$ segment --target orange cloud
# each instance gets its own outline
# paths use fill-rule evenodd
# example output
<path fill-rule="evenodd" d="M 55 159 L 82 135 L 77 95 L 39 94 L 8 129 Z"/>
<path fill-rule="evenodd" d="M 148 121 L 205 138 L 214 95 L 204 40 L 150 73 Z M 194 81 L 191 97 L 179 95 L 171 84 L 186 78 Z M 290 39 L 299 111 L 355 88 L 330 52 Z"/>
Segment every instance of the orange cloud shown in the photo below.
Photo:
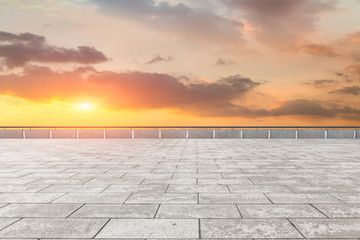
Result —
<path fill-rule="evenodd" d="M 317 56 L 334 57 L 338 55 L 335 51 L 334 47 L 322 44 L 305 44 L 298 47 L 298 50 L 305 52 L 309 54 Z"/>
<path fill-rule="evenodd" d="M 55 99 L 62 100 L 69 100 L 79 98 L 89 97 L 101 100 L 108 109 L 120 110 L 129 109 L 172 109 L 198 116 L 207 117 L 243 117 L 250 118 L 288 116 L 303 116 L 323 118 L 343 118 L 360 119 L 360 109 L 338 106 L 327 106 L 323 103 L 314 100 L 300 99 L 285 101 L 280 106 L 269 109 L 260 108 L 256 109 L 250 109 L 240 100 L 261 84 L 250 79 L 235 75 L 220 79 L 215 82 L 198 82 L 185 84 L 179 79 L 167 74 L 136 72 L 126 72 L 120 73 L 109 71 L 98 71 L 90 67 L 79 68 L 73 71 L 57 72 L 45 67 L 33 67 L 25 67 L 23 74 L 0 75 L 0 93 L 11 95 L 38 102 Z"/>

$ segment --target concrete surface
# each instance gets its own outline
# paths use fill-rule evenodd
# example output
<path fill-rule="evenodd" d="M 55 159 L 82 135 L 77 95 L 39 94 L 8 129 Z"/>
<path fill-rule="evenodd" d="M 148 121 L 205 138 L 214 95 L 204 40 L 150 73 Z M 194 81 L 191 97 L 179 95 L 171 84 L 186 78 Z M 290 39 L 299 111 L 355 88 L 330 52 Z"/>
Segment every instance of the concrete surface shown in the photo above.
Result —
<path fill-rule="evenodd" d="M 0 139 L 0 239 L 207 239 L 360 239 L 360 141 L 352 139 L 256 139 L 110 139 L 105 141 L 101 139 L 51 139 Z"/>
<path fill-rule="evenodd" d="M 270 136 L 271 138 L 280 139 L 295 139 L 296 137 L 296 130 L 287 130 L 277 129 L 274 129 L 270 130 Z"/>
<path fill-rule="evenodd" d="M 257 130 L 253 129 L 244 129 L 243 132 L 243 138 L 260 138 L 269 138 L 269 130 L 265 129 L 264 130 L 262 129 Z"/>
<path fill-rule="evenodd" d="M 22 134 L 22 130 L 20 129 L 1 129 L 0 132 L 0 138 L 23 138 Z"/>
<path fill-rule="evenodd" d="M 213 138 L 213 130 L 211 129 L 192 129 L 188 130 L 188 138 L 192 139 L 205 138 Z"/>
<path fill-rule="evenodd" d="M 175 129 L 162 129 L 161 132 L 161 138 L 181 138 L 185 139 L 187 134 L 186 131 L 187 130 Z"/>
<path fill-rule="evenodd" d="M 159 138 L 159 130 L 153 129 L 135 129 L 134 132 L 134 138 L 142 138 L 151 139 L 155 138 L 155 139 Z"/>
<path fill-rule="evenodd" d="M 298 138 L 301 139 L 307 138 L 312 139 L 324 139 L 325 137 L 325 130 L 317 129 L 299 129 L 298 132 Z"/>
<path fill-rule="evenodd" d="M 46 129 L 29 129 L 25 130 L 24 131 L 25 138 L 29 139 L 38 138 L 50 138 L 50 131 Z"/>
<path fill-rule="evenodd" d="M 96 138 L 119 139 L 123 138 L 127 139 L 132 138 L 162 138 L 169 139 L 176 138 L 183 139 L 188 138 L 192 139 L 203 138 L 238 138 L 263 139 L 267 138 L 276 139 L 292 139 L 296 138 L 303 139 L 307 138 L 312 139 L 322 139 L 326 138 L 333 139 L 349 139 L 360 138 L 360 130 L 348 129 L 331 129 L 327 130 L 323 129 L 300 129 L 296 130 L 292 129 L 242 129 L 244 130 L 236 129 L 133 129 L 78 129 L 30 129 L 25 130 L 17 129 L 0 129 L 0 138 L 23 138 L 23 134 L 27 138 L 74 138 L 87 139 Z"/>
<path fill-rule="evenodd" d="M 336 129 L 334 130 L 327 130 L 327 137 L 331 139 L 332 138 L 340 138 L 340 139 L 344 138 L 353 139 L 354 137 L 354 130 L 350 129 L 341 130 Z"/>
<path fill-rule="evenodd" d="M 104 138 L 104 129 L 79 129 L 78 132 L 78 138 L 81 139 L 93 139 Z"/>
<path fill-rule="evenodd" d="M 215 138 L 241 138 L 242 136 L 241 130 L 233 129 L 216 129 L 215 134 Z"/>
<path fill-rule="evenodd" d="M 55 139 L 66 139 L 68 138 L 73 139 L 77 138 L 76 134 L 76 130 L 74 129 L 51 129 L 51 137 Z"/>
<path fill-rule="evenodd" d="M 129 129 L 106 129 L 105 132 L 105 137 L 110 139 L 127 138 L 132 138 L 132 131 Z"/>

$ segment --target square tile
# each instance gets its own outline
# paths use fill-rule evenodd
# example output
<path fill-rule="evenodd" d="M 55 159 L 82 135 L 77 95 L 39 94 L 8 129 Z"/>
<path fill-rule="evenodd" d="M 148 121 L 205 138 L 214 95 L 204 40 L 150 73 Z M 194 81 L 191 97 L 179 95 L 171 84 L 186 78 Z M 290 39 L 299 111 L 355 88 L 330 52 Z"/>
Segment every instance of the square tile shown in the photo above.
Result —
<path fill-rule="evenodd" d="M 228 185 L 231 192 L 232 193 L 241 193 L 245 194 L 252 193 L 292 193 L 290 189 L 285 186 L 265 185 L 246 186 L 240 185 Z"/>
<path fill-rule="evenodd" d="M 360 193 L 333 193 L 332 195 L 346 203 L 360 203 Z"/>
<path fill-rule="evenodd" d="M 240 211 L 243 218 L 273 218 L 271 219 L 278 218 L 326 218 L 326 216 L 322 214 L 310 205 L 284 205 L 271 204 L 267 205 L 237 205 Z"/>
<path fill-rule="evenodd" d="M 157 210 L 159 206 L 158 204 L 86 204 L 70 216 L 73 218 L 154 218 Z"/>
<path fill-rule="evenodd" d="M 0 193 L 0 203 L 49 203 L 53 201 L 63 195 L 62 193 Z"/>
<path fill-rule="evenodd" d="M 34 217 L 48 217 L 52 218 L 61 217 L 66 217 L 81 206 L 81 204 L 10 204 L 5 207 L 0 208 L 0 217 L 17 217 L 21 218 Z"/>
<path fill-rule="evenodd" d="M 13 223 L 19 220 L 19 218 L 4 218 L 0 217 L 0 231 Z"/>
<path fill-rule="evenodd" d="M 226 204 L 233 203 L 245 203 L 252 204 L 271 203 L 266 197 L 265 195 L 261 194 L 200 194 L 199 197 L 199 201 L 201 204 L 210 203 L 228 203 Z"/>
<path fill-rule="evenodd" d="M 291 219 L 290 221 L 294 224 L 299 231 L 307 238 L 358 238 L 360 235 L 360 219 Z"/>
<path fill-rule="evenodd" d="M 163 193 L 165 194 L 159 193 L 133 193 L 126 202 L 127 203 L 197 203 L 197 194 L 192 193 L 186 194 L 179 194 Z"/>
<path fill-rule="evenodd" d="M 101 231 L 96 238 L 199 238 L 199 225 L 197 219 L 112 219 Z"/>
<path fill-rule="evenodd" d="M 259 220 L 255 219 L 200 219 L 201 238 L 227 238 L 225 239 L 233 238 L 303 238 L 301 234 L 294 228 L 288 220 L 282 219 L 263 219 Z"/>
<path fill-rule="evenodd" d="M 109 220 L 105 219 L 75 219 L 43 218 L 24 218 L 1 231 L 0 232 L 0 238 L 93 238 L 106 223 Z"/>
<path fill-rule="evenodd" d="M 287 204 L 296 203 L 296 204 L 300 203 L 304 204 L 305 203 L 341 203 L 339 200 L 328 194 L 266 194 L 273 203 L 289 203 Z"/>
<path fill-rule="evenodd" d="M 314 206 L 330 218 L 360 218 L 360 204 L 314 204 Z"/>
<path fill-rule="evenodd" d="M 165 193 L 165 192 L 168 187 L 168 185 L 167 184 L 157 185 L 144 184 L 140 185 L 132 184 L 134 185 L 112 185 L 103 192 L 156 192 Z"/>
<path fill-rule="evenodd" d="M 84 193 L 88 192 L 99 193 L 106 189 L 109 185 L 100 185 L 102 186 L 96 185 L 60 185 L 56 184 L 58 185 L 53 185 L 39 192 L 44 192 L 63 193 L 75 193 L 79 192 Z"/>
<path fill-rule="evenodd" d="M 124 203 L 124 202 L 130 195 L 130 193 L 67 193 L 60 198 L 53 202 L 56 203 Z"/>
<path fill-rule="evenodd" d="M 167 218 L 171 219 L 184 218 L 190 219 L 191 218 L 241 218 L 241 217 L 234 203 L 230 205 L 222 204 L 217 204 L 219 205 L 213 204 L 161 204 L 161 205 L 156 215 L 156 218 Z"/>
<path fill-rule="evenodd" d="M 229 193 L 229 191 L 226 185 L 184 185 L 174 184 L 170 184 L 169 189 L 168 187 L 167 193 Z"/>

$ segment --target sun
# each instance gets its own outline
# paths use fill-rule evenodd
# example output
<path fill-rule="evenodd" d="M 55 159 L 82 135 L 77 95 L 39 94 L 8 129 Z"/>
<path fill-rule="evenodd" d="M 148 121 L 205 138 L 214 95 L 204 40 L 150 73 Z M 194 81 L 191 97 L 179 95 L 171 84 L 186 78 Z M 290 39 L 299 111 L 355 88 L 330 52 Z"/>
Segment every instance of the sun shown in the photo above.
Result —
<path fill-rule="evenodd" d="M 80 105 L 79 103 L 79 108 L 83 110 L 90 110 L 94 108 L 94 105 L 93 105 L 89 103 L 81 103 Z"/>

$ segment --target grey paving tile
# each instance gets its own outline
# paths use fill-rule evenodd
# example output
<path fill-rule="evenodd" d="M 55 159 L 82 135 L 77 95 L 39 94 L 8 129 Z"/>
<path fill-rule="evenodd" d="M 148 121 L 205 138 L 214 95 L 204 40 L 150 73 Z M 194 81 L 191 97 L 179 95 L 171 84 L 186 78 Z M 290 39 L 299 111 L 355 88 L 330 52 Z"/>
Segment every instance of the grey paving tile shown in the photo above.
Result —
<path fill-rule="evenodd" d="M 112 184 L 116 185 L 120 185 L 125 184 L 123 185 L 139 184 L 143 182 L 144 180 L 144 178 L 140 178 L 124 179 L 106 179 L 102 178 L 104 179 L 91 179 L 91 180 L 86 182 L 85 185 L 110 185 Z"/>
<path fill-rule="evenodd" d="M 179 179 L 162 180 L 150 179 L 146 179 L 140 184 L 145 185 L 149 184 L 153 185 L 170 184 L 192 184 L 192 185 L 196 184 L 197 181 L 196 178 L 177 178 Z"/>
<path fill-rule="evenodd" d="M 37 194 L 59 194 L 55 191 L 71 192 L 53 202 L 61 201 L 78 206 L 88 202 L 97 206 L 90 210 L 81 208 L 69 218 L 81 221 L 82 217 L 76 217 L 76 213 L 88 214 L 87 220 L 114 217 L 122 218 L 126 213 L 129 218 L 137 218 L 154 217 L 156 210 L 149 206 L 160 206 L 158 214 L 176 215 L 184 220 L 198 220 L 193 218 L 219 217 L 226 221 L 226 214 L 238 214 L 237 220 L 273 220 L 277 217 L 315 218 L 314 214 L 301 207 L 310 203 L 333 220 L 359 220 L 358 210 L 360 179 L 359 159 L 360 151 L 358 142 L 350 139 L 334 140 L 295 140 L 216 139 L 137 140 L 69 140 L 31 140 L 0 141 L 0 199 L 7 200 L 0 203 L 6 209 L 8 203 L 23 205 L 43 205 L 36 202 L 49 202 L 51 197 Z M 19 211 L 33 216 L 43 215 L 56 220 L 56 216 L 64 217 L 65 211 L 46 209 Z M 220 210 L 224 206 L 235 206 L 235 203 L 247 209 L 249 215 L 253 214 L 257 219 L 239 219 L 238 210 L 232 212 Z M 341 227 L 346 234 L 354 226 L 345 224 Z M 259 209 L 260 205 L 280 205 L 280 209 L 271 206 Z M 226 184 L 231 193 L 220 193 Z M 172 210 L 165 209 L 166 205 L 180 205 Z M 98 186 L 109 187 L 100 195 Z M 113 206 L 121 205 L 125 201 L 124 207 L 119 211 Z M 140 206 L 127 211 L 131 206 L 146 205 L 144 211 Z M 262 237 L 257 232 L 247 238 Z M 187 191 L 177 194 L 169 191 Z M 155 220 L 168 220 L 165 218 L 155 218 Z M 14 192 L 20 195 L 6 195 Z M 312 232 L 317 229 L 307 229 Z M 263 230 L 267 230 L 265 223 Z M 270 199 L 276 203 L 271 204 Z M 328 230 L 332 228 L 321 227 Z M 164 206 L 165 211 L 160 209 Z"/>
<path fill-rule="evenodd" d="M 106 189 L 109 185 L 65 185 L 53 185 L 39 192 L 48 192 L 61 193 L 65 193 L 69 192 L 74 193 L 79 192 L 84 193 L 88 192 L 99 193 Z"/>
<path fill-rule="evenodd" d="M 199 227 L 197 219 L 112 219 L 101 231 L 96 238 L 199 238 Z"/>
<path fill-rule="evenodd" d="M 165 193 L 165 192 L 168 187 L 168 185 L 167 184 L 155 185 L 143 185 L 145 184 L 139 185 L 134 184 L 132 185 L 112 185 L 103 192 L 156 192 Z"/>
<path fill-rule="evenodd" d="M 241 218 L 240 214 L 234 204 L 229 205 L 221 204 L 166 204 L 162 204 L 159 209 L 156 215 L 156 218 L 197 218 Z"/>
<path fill-rule="evenodd" d="M 335 193 L 342 192 L 340 193 L 351 192 L 355 192 L 352 190 L 344 186 L 289 186 L 289 187 L 293 192 L 298 193 Z"/>
<path fill-rule="evenodd" d="M 0 193 L 0 203 L 49 203 L 63 195 L 62 193 Z"/>
<path fill-rule="evenodd" d="M 246 186 L 238 185 L 228 185 L 229 189 L 230 189 L 231 193 L 245 193 L 243 194 L 252 193 L 292 193 L 290 189 L 285 186 L 281 186 L 269 185 L 271 186 L 265 185 Z"/>
<path fill-rule="evenodd" d="M 70 216 L 76 218 L 154 218 L 157 210 L 159 206 L 158 204 L 86 204 L 73 214 Z"/>
<path fill-rule="evenodd" d="M 223 184 L 228 185 L 226 184 L 231 184 L 236 185 L 234 184 L 243 185 L 249 185 L 253 186 L 254 185 L 249 179 L 245 178 L 232 178 L 228 179 L 224 178 L 224 179 L 217 178 L 213 179 L 202 178 L 198 180 L 198 184 L 200 185 L 205 184 Z"/>
<path fill-rule="evenodd" d="M 325 214 L 330 218 L 360 218 L 360 204 L 314 204 L 315 207 Z"/>
<path fill-rule="evenodd" d="M 295 179 L 289 178 L 291 179 L 272 179 L 254 178 L 250 177 L 251 181 L 256 185 L 309 185 L 305 180 Z"/>
<path fill-rule="evenodd" d="M 10 204 L 0 209 L 0 217 L 18 217 L 22 218 L 31 217 L 66 217 L 82 205 L 79 204 Z"/>
<path fill-rule="evenodd" d="M 93 238 L 96 234 L 105 224 L 109 220 L 105 219 L 79 219 L 57 218 L 24 218 L 1 231 L 0 232 L 0 238 Z"/>
<path fill-rule="evenodd" d="M 13 223 L 19 220 L 19 218 L 2 218 L 1 214 L 0 217 L 1 215 L 0 220 L 0 231 Z"/>
<path fill-rule="evenodd" d="M 265 195 L 261 194 L 199 194 L 199 201 L 201 204 L 206 203 L 240 203 L 256 204 L 265 203 L 271 203 L 266 197 Z"/>
<path fill-rule="evenodd" d="M 332 194 L 332 195 L 341 200 L 345 202 L 346 203 L 360 203 L 360 193 L 336 193 Z"/>
<path fill-rule="evenodd" d="M 0 192 L 37 192 L 41 190 L 50 186 L 51 185 L 0 185 Z"/>
<path fill-rule="evenodd" d="M 307 238 L 341 238 L 339 239 L 348 238 L 358 238 L 360 235 L 360 219 L 291 219 L 291 221 L 302 234 Z"/>
<path fill-rule="evenodd" d="M 263 219 L 259 220 L 255 219 L 201 219 L 200 222 L 201 236 L 204 238 L 268 238 L 303 238 L 301 234 L 294 228 L 288 220 L 282 219 Z"/>
<path fill-rule="evenodd" d="M 267 194 L 269 193 L 265 194 L 268 196 L 273 203 L 324 203 L 340 203 L 342 202 L 328 194 Z"/>
<path fill-rule="evenodd" d="M 310 205 L 299 205 L 301 204 L 293 205 L 284 205 L 270 204 L 268 205 L 237 205 L 240 211 L 243 218 L 326 218 L 326 217 Z"/>
<path fill-rule="evenodd" d="M 53 202 L 55 203 L 123 203 L 130 195 L 130 193 L 68 193 Z"/>
<path fill-rule="evenodd" d="M 130 196 L 126 202 L 127 203 L 197 203 L 197 194 L 192 193 L 184 194 L 176 194 L 164 193 L 166 194 L 158 193 L 135 193 Z"/>
<path fill-rule="evenodd" d="M 171 184 L 168 189 L 167 192 L 168 193 L 229 193 L 229 191 L 226 185 L 185 185 Z"/>
<path fill-rule="evenodd" d="M 76 185 L 83 184 L 91 180 L 91 178 L 77 179 L 73 178 L 69 178 L 63 179 L 57 178 L 53 179 L 50 178 L 46 179 L 39 179 L 34 181 L 34 180 L 29 183 L 31 184 L 38 185 L 42 185 L 59 184 L 65 184 Z"/>

